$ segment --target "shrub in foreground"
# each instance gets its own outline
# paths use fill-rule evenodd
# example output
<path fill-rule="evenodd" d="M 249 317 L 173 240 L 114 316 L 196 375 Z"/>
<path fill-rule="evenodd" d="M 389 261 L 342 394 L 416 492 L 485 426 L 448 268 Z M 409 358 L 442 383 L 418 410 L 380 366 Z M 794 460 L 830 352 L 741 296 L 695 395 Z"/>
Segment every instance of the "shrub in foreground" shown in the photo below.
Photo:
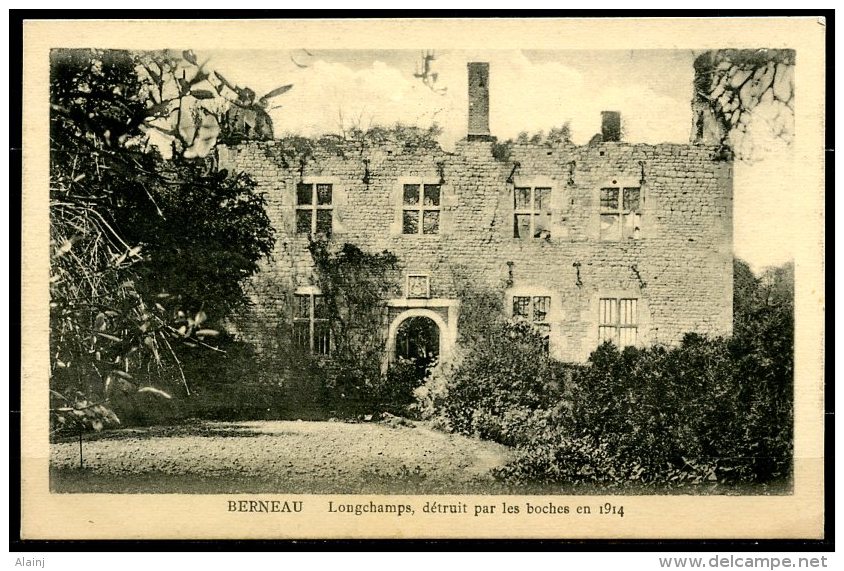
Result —
<path fill-rule="evenodd" d="M 587 483 L 614 486 L 676 486 L 705 483 L 762 483 L 789 477 L 792 454 L 791 406 L 791 377 L 779 373 L 782 367 L 760 351 L 749 351 L 742 339 L 710 339 L 689 333 L 678 347 L 625 348 L 622 352 L 608 342 L 592 353 L 586 367 L 566 366 L 547 356 L 541 335 L 526 324 L 510 322 L 491 328 L 485 343 L 471 345 L 427 406 L 447 421 L 442 424 L 455 431 L 517 447 L 517 460 L 499 471 L 501 477 L 516 482 Z"/>
<path fill-rule="evenodd" d="M 733 341 L 688 335 L 678 348 L 618 349 L 607 343 L 591 354 L 589 365 L 573 376 L 569 392 L 571 406 L 558 408 L 547 428 L 533 433 L 533 437 L 520 447 L 518 460 L 500 472 L 503 477 L 519 481 L 551 481 L 573 483 L 596 483 L 622 487 L 626 484 L 672 486 L 710 482 L 731 483 L 761 483 L 790 476 L 792 449 L 790 416 L 783 414 L 782 394 L 790 394 L 790 390 L 775 383 L 790 385 L 790 379 L 774 379 L 762 373 L 765 364 L 759 364 L 755 374 L 747 374 L 759 356 L 741 354 Z"/>
<path fill-rule="evenodd" d="M 527 429 L 539 411 L 545 410 L 561 397 L 565 366 L 548 356 L 545 337 L 527 321 L 513 320 L 489 324 L 486 336 L 471 343 L 457 363 L 448 373 L 447 392 L 437 403 L 453 430 L 510 445 L 521 444 L 529 435 Z"/>

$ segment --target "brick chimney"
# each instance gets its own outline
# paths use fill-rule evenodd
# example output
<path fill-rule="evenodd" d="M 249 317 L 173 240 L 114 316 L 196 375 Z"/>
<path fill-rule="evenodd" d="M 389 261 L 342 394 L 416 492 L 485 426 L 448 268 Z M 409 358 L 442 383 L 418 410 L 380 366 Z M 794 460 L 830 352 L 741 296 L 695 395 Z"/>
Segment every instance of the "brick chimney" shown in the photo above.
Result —
<path fill-rule="evenodd" d="M 621 138 L 621 119 L 620 112 L 616 111 L 601 111 L 601 132 L 603 142 L 620 142 Z"/>
<path fill-rule="evenodd" d="M 469 62 L 468 67 L 468 127 L 467 140 L 472 141 L 493 141 L 489 128 L 489 62 Z"/>

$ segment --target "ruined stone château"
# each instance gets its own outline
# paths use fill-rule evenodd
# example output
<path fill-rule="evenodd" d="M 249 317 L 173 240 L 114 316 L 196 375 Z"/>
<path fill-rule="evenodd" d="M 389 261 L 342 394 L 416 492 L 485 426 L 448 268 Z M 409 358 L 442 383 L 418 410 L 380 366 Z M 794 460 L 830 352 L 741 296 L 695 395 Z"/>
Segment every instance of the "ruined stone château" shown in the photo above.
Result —
<path fill-rule="evenodd" d="M 219 148 L 220 166 L 249 173 L 268 199 L 268 212 L 279 237 L 273 257 L 251 284 L 255 304 L 252 317 L 239 325 L 243 336 L 257 340 L 275 325 L 291 326 L 302 344 L 317 353 L 330 353 L 332 340 L 323 316 L 308 245 L 308 234 L 319 234 L 372 251 L 388 250 L 398 255 L 403 273 L 403 290 L 385 301 L 387 312 L 384 329 L 388 357 L 412 349 L 401 328 L 415 319 L 434 325 L 434 351 L 447 358 L 457 340 L 461 301 L 456 283 L 459 279 L 500 292 L 507 312 L 531 321 L 548 332 L 551 353 L 567 361 L 584 361 L 603 338 L 622 345 L 677 342 L 686 331 L 721 335 L 732 331 L 732 166 L 713 147 L 700 144 L 631 144 L 620 141 L 618 113 L 603 113 L 602 135 L 586 145 L 514 144 L 508 157 L 493 156 L 494 139 L 489 132 L 489 65 L 469 63 L 468 133 L 453 152 L 389 142 L 376 146 L 350 142 L 342 150 L 318 148 L 306 162 L 282 160 L 278 141 L 250 142 Z"/>

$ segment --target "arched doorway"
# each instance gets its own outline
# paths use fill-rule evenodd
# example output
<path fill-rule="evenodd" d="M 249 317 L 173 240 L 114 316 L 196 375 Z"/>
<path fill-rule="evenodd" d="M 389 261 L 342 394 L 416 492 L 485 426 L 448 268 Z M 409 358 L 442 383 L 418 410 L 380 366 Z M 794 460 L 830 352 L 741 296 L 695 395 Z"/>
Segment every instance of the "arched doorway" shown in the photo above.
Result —
<path fill-rule="evenodd" d="M 424 316 L 413 316 L 402 321 L 397 330 L 395 345 L 396 357 L 407 359 L 434 359 L 439 356 L 440 346 L 440 334 L 439 327 L 431 318 Z"/>
<path fill-rule="evenodd" d="M 430 333 L 423 345 L 428 348 L 424 353 L 436 355 L 438 363 L 444 363 L 450 360 L 457 334 L 456 328 L 458 303 L 450 300 L 444 300 L 441 304 L 430 307 L 424 307 L 418 306 L 425 302 L 430 306 L 430 300 L 402 300 L 388 302 L 389 307 L 399 309 L 390 316 L 386 339 L 387 344 L 382 365 L 382 371 L 386 372 L 390 364 L 396 361 L 402 347 L 397 347 L 398 331 L 403 324 L 414 317 L 423 317 L 437 325 L 436 338 L 433 338 L 434 332 Z M 426 321 L 418 322 L 411 328 L 410 324 L 406 325 L 412 332 L 418 325 L 427 327 L 431 324 Z M 403 351 L 408 351 L 407 345 Z M 421 345 L 417 341 L 416 346 Z"/>
<path fill-rule="evenodd" d="M 400 322 L 395 332 L 394 357 L 398 360 L 410 361 L 415 365 L 417 373 L 420 379 L 424 378 L 433 366 L 438 363 L 440 354 L 440 327 L 432 318 L 422 315 L 415 315 L 407 318 Z"/>

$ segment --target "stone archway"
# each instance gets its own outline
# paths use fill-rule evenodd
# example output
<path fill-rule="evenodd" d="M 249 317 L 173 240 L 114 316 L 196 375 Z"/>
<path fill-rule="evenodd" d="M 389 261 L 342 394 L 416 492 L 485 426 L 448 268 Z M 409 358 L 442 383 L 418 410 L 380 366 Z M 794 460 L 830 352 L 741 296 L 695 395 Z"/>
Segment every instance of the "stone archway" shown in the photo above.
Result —
<path fill-rule="evenodd" d="M 412 316 L 401 322 L 396 330 L 395 349 L 397 358 L 433 360 L 438 358 L 440 350 L 440 327 L 430 318 L 426 316 Z"/>
<path fill-rule="evenodd" d="M 395 340 L 395 352 L 394 359 L 413 364 L 418 380 L 424 381 L 432 369 L 436 367 L 439 362 L 441 332 L 439 325 L 427 316 L 411 316 L 401 322 L 396 329 Z"/>
<path fill-rule="evenodd" d="M 410 308 L 403 311 L 394 317 L 389 325 L 387 339 L 387 362 L 393 361 L 397 355 L 397 337 L 399 337 L 399 330 L 405 323 L 415 319 L 425 318 L 415 323 L 421 324 L 430 323 L 436 326 L 438 344 L 436 351 L 440 362 L 447 359 L 450 355 L 453 343 L 453 336 L 452 329 L 438 312 L 426 308 Z"/>

